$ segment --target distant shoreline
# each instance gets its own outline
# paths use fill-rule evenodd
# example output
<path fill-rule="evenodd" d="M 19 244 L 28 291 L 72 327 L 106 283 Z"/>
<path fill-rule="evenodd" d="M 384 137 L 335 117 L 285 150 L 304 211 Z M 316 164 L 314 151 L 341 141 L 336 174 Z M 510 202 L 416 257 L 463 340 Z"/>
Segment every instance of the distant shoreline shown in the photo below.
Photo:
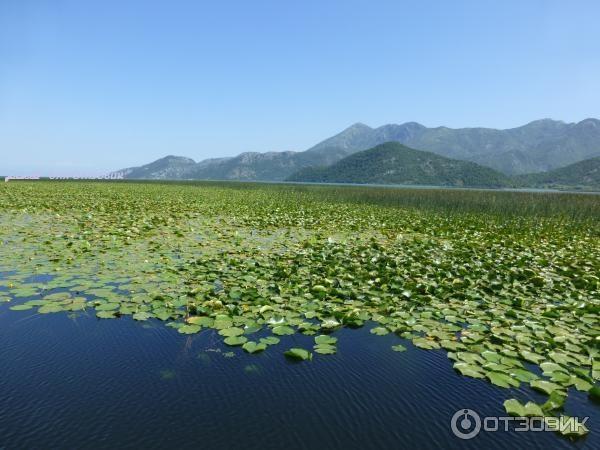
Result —
<path fill-rule="evenodd" d="M 369 187 L 374 188 L 428 190 L 479 191 L 536 193 L 575 194 L 596 195 L 600 195 L 600 190 L 586 190 L 550 188 L 507 188 L 455 186 L 429 185 L 380 184 L 362 183 L 344 183 L 322 182 L 283 181 L 255 180 L 226 180 L 204 179 L 133 179 L 98 177 L 7 177 L 0 176 L 0 181 L 6 181 L 6 178 L 13 181 L 59 181 L 63 182 L 76 181 L 114 182 L 135 183 L 163 183 L 167 184 L 176 183 L 182 183 L 186 184 L 199 183 L 263 184 L 276 185 L 332 186 L 343 187 Z"/>

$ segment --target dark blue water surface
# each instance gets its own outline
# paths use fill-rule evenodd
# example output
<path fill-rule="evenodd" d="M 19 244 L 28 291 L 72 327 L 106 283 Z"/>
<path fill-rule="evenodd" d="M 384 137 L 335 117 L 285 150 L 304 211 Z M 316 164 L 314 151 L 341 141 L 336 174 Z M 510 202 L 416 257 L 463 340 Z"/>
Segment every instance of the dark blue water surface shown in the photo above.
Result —
<path fill-rule="evenodd" d="M 355 330 L 343 329 L 334 334 L 339 337 L 338 354 L 333 356 L 316 355 L 312 362 L 293 363 L 285 359 L 282 352 L 292 346 L 312 347 L 312 337 L 291 336 L 259 355 L 249 355 L 221 344 L 221 338 L 212 329 L 187 337 L 157 321 L 135 322 L 129 318 L 98 320 L 92 312 L 69 316 L 65 313 L 41 315 L 31 311 L 9 311 L 9 303 L 0 304 L 0 449 L 79 448 L 327 449 L 342 448 L 378 449 L 513 448 L 600 448 L 600 409 L 587 401 L 584 394 L 572 392 L 566 410 L 573 415 L 589 416 L 590 435 L 573 443 L 552 433 L 483 432 L 469 442 L 456 438 L 450 430 L 450 418 L 459 408 L 470 408 L 483 415 L 504 415 L 502 401 L 512 397 L 542 401 L 544 397 L 528 390 L 508 390 L 456 374 L 443 351 L 422 351 L 405 342 L 408 352 L 393 353 L 389 346 L 402 342 L 397 336 L 372 336 L 368 331 L 371 325 Z"/>

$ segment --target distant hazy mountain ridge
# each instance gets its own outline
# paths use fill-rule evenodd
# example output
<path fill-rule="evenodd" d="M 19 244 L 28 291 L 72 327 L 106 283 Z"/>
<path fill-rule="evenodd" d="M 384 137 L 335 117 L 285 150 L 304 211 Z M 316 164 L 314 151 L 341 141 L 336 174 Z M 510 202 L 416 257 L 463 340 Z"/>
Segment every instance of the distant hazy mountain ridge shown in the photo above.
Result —
<path fill-rule="evenodd" d="M 587 119 L 577 123 L 568 123 L 547 119 L 535 121 L 521 127 L 503 130 L 484 128 L 471 128 L 453 129 L 445 127 L 429 128 L 411 121 L 400 125 L 390 124 L 375 128 L 358 123 L 302 152 L 243 153 L 234 157 L 203 160 L 197 163 L 189 158 L 169 156 L 144 166 L 125 169 L 118 172 L 126 179 L 207 179 L 283 181 L 303 168 L 328 166 L 352 154 L 388 142 L 398 142 L 414 149 L 429 151 L 444 157 L 473 162 L 509 175 L 548 171 L 584 160 L 600 156 L 600 121 L 596 119 Z"/>
<path fill-rule="evenodd" d="M 170 155 L 143 166 L 128 168 L 115 172 L 127 179 L 187 179 L 188 171 L 191 167 L 196 166 L 196 162 L 190 158 Z"/>

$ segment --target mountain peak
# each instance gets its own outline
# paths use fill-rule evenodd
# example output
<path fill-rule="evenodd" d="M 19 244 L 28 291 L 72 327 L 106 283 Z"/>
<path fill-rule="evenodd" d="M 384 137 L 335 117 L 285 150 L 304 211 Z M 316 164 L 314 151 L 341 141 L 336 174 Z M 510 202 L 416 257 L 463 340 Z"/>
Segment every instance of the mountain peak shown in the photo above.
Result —
<path fill-rule="evenodd" d="M 173 155 L 168 155 L 155 161 L 156 162 L 173 162 L 188 163 L 195 164 L 194 160 L 188 157 Z"/>
<path fill-rule="evenodd" d="M 410 122 L 406 122 L 400 125 L 401 127 L 418 129 L 422 129 L 426 128 L 425 126 L 417 122 L 412 121 Z"/>
<path fill-rule="evenodd" d="M 578 126 L 583 126 L 588 127 L 599 128 L 600 126 L 600 120 L 593 118 L 587 118 L 575 124 Z"/>
<path fill-rule="evenodd" d="M 372 128 L 362 123 L 357 122 L 334 136 L 325 140 L 314 146 L 307 151 L 311 152 L 318 151 L 329 148 L 338 148 L 343 150 L 352 149 L 355 145 L 355 141 L 361 141 L 367 137 L 373 132 Z"/>
<path fill-rule="evenodd" d="M 565 122 L 560 120 L 556 120 L 549 118 L 542 118 L 544 119 L 535 120 L 530 122 L 523 126 L 526 126 L 524 127 L 537 126 L 548 126 L 565 125 Z"/>
<path fill-rule="evenodd" d="M 372 130 L 372 128 L 365 124 L 361 122 L 356 122 L 344 130 L 343 132 L 353 130 L 365 131 Z"/>

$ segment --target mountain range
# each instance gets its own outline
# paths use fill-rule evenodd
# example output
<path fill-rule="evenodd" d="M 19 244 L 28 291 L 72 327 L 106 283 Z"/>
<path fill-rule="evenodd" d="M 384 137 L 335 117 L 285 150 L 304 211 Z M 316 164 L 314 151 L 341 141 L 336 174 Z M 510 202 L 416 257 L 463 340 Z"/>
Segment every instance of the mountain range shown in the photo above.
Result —
<path fill-rule="evenodd" d="M 129 179 L 207 179 L 281 181 L 287 179 L 301 169 L 330 166 L 348 156 L 387 142 L 397 142 L 411 148 L 430 152 L 443 157 L 475 163 L 509 176 L 551 171 L 584 160 L 600 156 L 600 119 L 586 119 L 577 123 L 568 123 L 547 119 L 541 119 L 516 128 L 502 130 L 487 128 L 465 128 L 455 129 L 444 127 L 429 128 L 411 121 L 400 125 L 390 124 L 375 128 L 358 123 L 302 152 L 246 152 L 234 157 L 209 159 L 198 162 L 186 157 L 169 156 L 143 166 L 119 170 L 113 173 Z"/>

